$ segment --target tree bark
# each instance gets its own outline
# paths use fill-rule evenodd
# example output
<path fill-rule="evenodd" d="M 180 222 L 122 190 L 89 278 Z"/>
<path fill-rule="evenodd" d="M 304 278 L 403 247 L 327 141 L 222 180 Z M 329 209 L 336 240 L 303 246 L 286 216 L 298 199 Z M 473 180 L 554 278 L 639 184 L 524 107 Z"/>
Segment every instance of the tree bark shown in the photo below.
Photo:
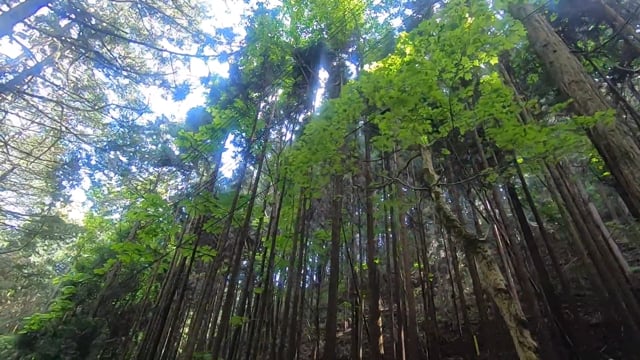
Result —
<path fill-rule="evenodd" d="M 512 15 L 523 23 L 527 31 L 529 40 L 533 48 L 543 63 L 546 70 L 562 92 L 573 99 L 575 108 L 581 115 L 591 115 L 612 109 L 603 96 L 599 92 L 595 83 L 563 41 L 555 32 L 547 20 L 529 4 L 512 4 L 509 9 Z M 587 130 L 587 134 L 596 148 L 619 185 L 621 195 L 634 218 L 640 218 L 640 183 L 638 175 L 640 171 L 640 149 L 633 139 L 625 134 L 618 121 L 615 125 L 608 125 L 599 123 Z"/>
<path fill-rule="evenodd" d="M 406 212 L 402 208 L 405 197 L 402 187 L 396 183 L 392 189 L 393 199 L 397 201 L 398 206 L 391 206 L 394 215 L 391 218 L 391 226 L 395 244 L 395 248 L 398 252 L 396 260 L 398 270 L 397 275 L 401 292 L 399 300 L 401 302 L 403 311 L 402 318 L 404 326 L 404 347 L 406 359 L 417 359 L 421 357 L 418 340 L 416 305 L 411 276 L 412 270 L 413 260 L 411 256 L 413 252 L 409 247 L 409 243 L 407 239 L 406 216 Z M 400 160 L 397 153 L 389 157 L 389 170 L 392 175 L 398 173 L 398 164 Z"/>
<path fill-rule="evenodd" d="M 569 285 L 563 272 L 549 238 L 549 234 L 544 223 L 538 211 L 532 195 L 530 191 L 519 164 L 514 160 L 513 162 L 525 196 L 525 198 L 533 215 L 540 232 L 540 235 L 547 250 L 548 254 L 561 286 L 561 293 L 567 297 L 569 293 Z"/>
<path fill-rule="evenodd" d="M 423 298 L 426 316 L 424 328 L 425 328 L 425 337 L 427 341 L 427 347 L 428 359 L 435 360 L 440 360 L 440 347 L 437 323 L 437 316 L 435 307 L 433 283 L 427 245 L 427 239 L 422 211 L 422 206 L 419 205 L 417 215 L 417 229 L 419 241 L 417 241 L 419 248 L 417 253 L 420 264 L 420 269 Z"/>
<path fill-rule="evenodd" d="M 239 302 L 238 311 L 238 316 L 244 317 L 247 310 L 250 306 L 250 298 L 254 291 L 255 265 L 260 245 L 260 241 L 257 239 L 262 239 L 262 229 L 264 221 L 264 216 L 261 216 L 256 231 L 256 241 L 252 247 L 250 259 L 247 268 L 247 273 L 242 292 L 242 296 Z M 243 327 L 236 327 L 231 338 L 228 354 L 228 359 L 234 359 L 236 351 L 240 349 L 238 345 Z M 266 208 L 267 197 L 264 198 L 262 208 Z"/>
<path fill-rule="evenodd" d="M 227 337 L 234 303 L 236 302 L 237 280 L 240 273 L 242 261 L 242 256 L 245 242 L 249 235 L 250 228 L 253 211 L 256 199 L 266 152 L 267 144 L 263 144 L 263 148 L 258 160 L 258 164 L 253 181 L 250 198 L 247 207 L 242 225 L 233 245 L 233 249 L 229 281 L 219 324 L 213 340 L 212 349 L 213 358 L 217 359 L 222 352 L 223 340 Z M 244 179 L 248 165 L 246 161 L 241 165 L 241 170 L 237 188 L 234 197 L 232 208 L 235 212 L 242 185 L 242 179 Z M 251 152 L 251 148 L 255 140 L 256 129 L 258 118 L 256 117 L 253 124 L 249 141 L 246 147 L 245 151 L 247 155 Z M 231 212 L 222 237 L 222 241 L 230 241 L 230 234 L 233 218 L 233 212 Z M 267 119 L 267 127 L 269 122 Z"/>
<path fill-rule="evenodd" d="M 431 151 L 427 146 L 422 146 L 421 151 L 425 179 L 430 189 L 432 199 L 435 205 L 435 211 L 443 225 L 449 231 L 475 256 L 480 274 L 485 287 L 492 297 L 509 330 L 516 352 L 521 360 L 539 360 L 538 346 L 533 339 L 527 326 L 528 322 L 518 303 L 507 288 L 503 275 L 494 260 L 487 242 L 466 230 L 455 216 L 446 201 L 441 188 L 437 185 L 439 177 L 434 168 Z"/>
<path fill-rule="evenodd" d="M 396 220 L 396 212 L 394 206 L 384 206 L 385 220 L 385 229 L 387 229 L 385 240 L 387 259 L 388 276 L 390 283 L 390 298 L 389 303 L 392 304 L 390 313 L 391 317 L 390 323 L 392 327 L 392 342 L 395 349 L 395 360 L 406 358 L 406 344 L 405 340 L 406 336 L 406 325 L 405 320 L 406 314 L 403 300 L 402 302 L 401 288 L 402 284 L 400 263 L 398 251 L 398 234 Z M 393 186 L 389 186 L 390 195 L 389 199 L 393 202 Z M 386 156 L 388 162 L 390 162 L 390 156 Z"/>
<path fill-rule="evenodd" d="M 342 176 L 336 174 L 333 179 L 333 187 L 334 191 L 332 201 L 331 237 L 330 258 L 329 288 L 326 323 L 325 329 L 326 333 L 326 339 L 323 355 L 324 360 L 336 359 L 336 344 L 338 293 L 340 253 L 340 246 L 342 222 L 342 199 L 343 195 L 342 186 Z"/>
<path fill-rule="evenodd" d="M 541 285 L 546 302 L 552 315 L 557 321 L 558 330 L 564 341 L 563 343 L 569 351 L 575 353 L 573 346 L 575 340 L 570 328 L 567 323 L 563 312 L 562 305 L 556 293 L 550 277 L 536 243 L 534 237 L 532 230 L 529 224 L 522 205 L 515 188 L 512 184 L 507 184 L 507 191 L 512 201 L 515 214 L 520 224 L 524 239 Z"/>
<path fill-rule="evenodd" d="M 571 218 L 580 234 L 579 240 L 581 240 L 600 277 L 602 282 L 606 288 L 609 296 L 609 301 L 614 304 L 620 320 L 627 324 L 632 334 L 640 334 L 639 330 L 640 308 L 629 287 L 619 267 L 615 262 L 606 246 L 598 228 L 594 223 L 593 215 L 588 210 L 588 202 L 580 195 L 580 191 L 576 189 L 579 185 L 568 178 L 567 172 L 561 164 L 548 167 L 551 177 L 569 213 Z"/>
<path fill-rule="evenodd" d="M 384 353 L 384 344 L 381 330 L 382 324 L 382 320 L 379 305 L 380 293 L 377 263 L 378 252 L 374 226 L 373 201 L 373 191 L 371 187 L 372 178 L 370 169 L 371 157 L 371 150 L 370 137 L 365 130 L 365 160 L 363 166 L 363 171 L 365 182 L 366 240 L 366 248 L 368 276 L 368 300 L 369 312 L 368 323 L 370 359 L 375 360 L 381 359 Z"/>
<path fill-rule="evenodd" d="M 304 274 L 306 267 L 306 259 L 307 237 L 305 236 L 306 214 L 306 210 L 305 199 L 303 199 L 301 205 L 303 208 L 303 218 L 299 229 L 301 240 L 298 250 L 297 259 L 298 257 L 298 266 L 293 284 L 295 287 L 292 304 L 291 318 L 289 322 L 290 326 L 288 330 L 289 334 L 287 360 L 294 360 L 297 355 L 298 347 L 296 342 L 300 332 L 298 329 L 299 325 L 298 316 L 302 317 L 302 313 L 299 304 L 301 295 L 301 291 L 304 291 L 304 285 L 301 286 L 300 276 L 303 280 L 302 283 L 305 283 Z"/>

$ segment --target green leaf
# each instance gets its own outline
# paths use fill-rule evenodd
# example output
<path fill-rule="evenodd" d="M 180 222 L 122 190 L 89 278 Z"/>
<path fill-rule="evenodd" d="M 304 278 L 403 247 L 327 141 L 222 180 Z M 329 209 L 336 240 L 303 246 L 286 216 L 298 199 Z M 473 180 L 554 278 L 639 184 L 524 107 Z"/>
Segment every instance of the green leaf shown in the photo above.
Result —
<path fill-rule="evenodd" d="M 230 324 L 232 327 L 236 327 L 241 326 L 249 320 L 249 317 L 239 316 L 233 315 L 230 320 Z"/>

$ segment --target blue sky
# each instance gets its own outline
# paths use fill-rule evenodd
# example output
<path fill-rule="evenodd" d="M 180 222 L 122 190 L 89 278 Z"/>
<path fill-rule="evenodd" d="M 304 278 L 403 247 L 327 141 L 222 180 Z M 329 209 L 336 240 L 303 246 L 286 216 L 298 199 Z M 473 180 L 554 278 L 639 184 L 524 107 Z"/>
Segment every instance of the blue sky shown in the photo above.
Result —
<path fill-rule="evenodd" d="M 189 109 L 194 107 L 206 105 L 206 98 L 207 90 L 202 84 L 200 79 L 211 74 L 216 74 L 220 76 L 228 76 L 228 64 L 219 62 L 213 57 L 203 59 L 193 57 L 187 64 L 172 68 L 173 74 L 169 81 L 175 84 L 190 83 L 190 92 L 183 101 L 173 101 L 171 93 L 158 87 L 147 87 L 139 90 L 144 94 L 152 112 L 145 118 L 152 121 L 158 116 L 165 116 L 170 120 L 176 122 L 183 122 Z M 210 1 L 200 0 L 200 3 L 209 8 L 206 13 L 208 17 L 202 20 L 201 29 L 213 35 L 216 28 L 232 28 L 239 39 L 244 37 L 245 32 L 241 25 L 241 18 L 249 6 L 242 1 L 234 0 L 218 0 Z M 71 219 L 79 221 L 91 205 L 87 200 L 85 192 L 91 186 L 87 176 L 81 186 L 71 191 L 71 204 L 65 209 Z M 2 37 L 0 41 L 0 53 L 13 59 L 17 59 L 23 54 L 20 45 L 14 43 L 7 37 Z M 226 177 L 230 176 L 237 164 L 232 155 L 236 149 L 227 140 L 227 151 L 223 156 L 224 165 L 221 171 Z M 174 49 L 167 43 L 167 47 L 171 50 L 186 51 L 190 46 L 194 53 L 198 44 L 187 45 L 185 49 Z M 39 11 L 45 12 L 50 10 L 46 7 Z M 16 30 L 23 25 L 18 23 Z M 87 169 L 81 170 L 86 173 Z"/>

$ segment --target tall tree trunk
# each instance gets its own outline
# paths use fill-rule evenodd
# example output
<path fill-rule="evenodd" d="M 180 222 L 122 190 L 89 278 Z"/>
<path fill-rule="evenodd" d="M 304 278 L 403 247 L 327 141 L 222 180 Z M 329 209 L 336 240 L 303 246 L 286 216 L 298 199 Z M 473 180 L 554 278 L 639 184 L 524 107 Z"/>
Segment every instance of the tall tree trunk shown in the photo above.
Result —
<path fill-rule="evenodd" d="M 566 206 L 572 220 L 576 224 L 576 228 L 580 233 L 580 239 L 590 258 L 595 266 L 600 277 L 609 294 L 609 298 L 614 304 L 620 320 L 626 323 L 631 333 L 637 336 L 640 334 L 639 329 L 640 309 L 636 300 L 630 289 L 629 285 L 622 272 L 620 267 L 614 259 L 599 229 L 594 223 L 593 215 L 589 210 L 589 205 L 576 188 L 580 185 L 568 179 L 567 171 L 561 163 L 554 166 L 548 166 L 551 177 Z"/>
<path fill-rule="evenodd" d="M 205 346 L 212 338 L 208 336 L 209 331 L 215 330 L 216 321 L 212 322 L 212 318 L 216 318 L 220 314 L 213 309 L 220 306 L 220 298 L 224 297 L 224 292 L 219 292 L 217 297 L 215 291 L 216 285 L 219 281 L 219 271 L 223 266 L 225 256 L 223 255 L 225 246 L 230 236 L 233 223 L 233 215 L 238 209 L 238 204 L 241 190 L 248 166 L 245 161 L 240 167 L 238 178 L 229 212 L 225 220 L 221 236 L 217 243 L 216 249 L 219 255 L 215 257 L 207 267 L 203 290 L 196 298 L 196 304 L 188 334 L 190 335 L 185 352 L 189 354 L 197 350 L 203 351 Z M 236 256 L 233 251 L 231 257 Z"/>
<path fill-rule="evenodd" d="M 569 297 L 569 285 L 563 272 L 561 266 L 553 248 L 551 245 L 550 237 L 543 220 L 539 213 L 532 195 L 529 189 L 529 187 L 525 179 L 520 166 L 514 159 L 513 163 L 515 168 L 528 204 L 532 214 L 539 229 L 540 235 L 547 250 L 548 254 L 561 286 L 561 292 L 567 297 Z"/>
<path fill-rule="evenodd" d="M 472 282 L 477 307 L 479 312 L 480 324 L 480 337 L 484 342 L 488 342 L 490 338 L 487 328 L 488 328 L 490 319 L 488 313 L 488 307 L 484 297 L 485 292 L 482 286 L 476 261 L 472 252 L 467 247 L 463 246 L 466 261 L 468 265 Z M 482 236 L 482 229 L 476 213 L 472 208 L 471 210 L 472 220 L 477 236 Z M 468 197 L 467 201 L 470 205 L 474 200 Z M 476 351 L 479 352 L 479 346 L 476 346 Z M 461 215 L 461 212 L 456 214 Z"/>
<path fill-rule="evenodd" d="M 432 276 L 427 243 L 427 238 L 421 204 L 417 212 L 417 229 L 419 241 L 417 241 L 419 246 L 418 257 L 421 268 L 421 282 L 426 315 L 425 320 L 425 336 L 427 340 L 427 346 L 428 358 L 432 360 L 439 360 L 441 356 L 440 351 L 440 343 L 437 324 L 437 316 L 435 306 L 433 280 Z"/>
<path fill-rule="evenodd" d="M 253 181 L 252 187 L 243 222 L 239 230 L 233 245 L 230 274 L 228 283 L 227 290 L 218 328 L 213 339 L 212 350 L 213 359 L 217 359 L 222 352 L 223 341 L 227 336 L 231 318 L 234 303 L 236 302 L 237 280 L 240 273 L 242 262 L 242 256 L 245 242 L 249 235 L 250 227 L 254 208 L 266 153 L 267 147 L 266 140 L 258 159 L 258 164 Z M 256 140 L 255 137 L 258 118 L 256 117 L 253 124 L 250 137 L 245 152 L 248 155 L 251 151 L 252 146 Z M 248 163 L 245 161 L 241 167 L 241 177 L 234 198 L 234 203 L 237 203 L 244 176 L 247 170 Z M 231 214 L 222 240 L 225 241 L 230 241 L 230 230 L 232 223 L 233 217 Z M 275 117 L 272 112 L 271 118 Z"/>
<path fill-rule="evenodd" d="M 307 291 L 308 289 L 307 284 L 308 278 L 308 274 L 310 270 L 310 266 L 307 266 L 309 257 L 307 254 L 309 250 L 307 243 L 309 237 L 309 233 L 303 235 L 305 239 L 305 245 L 304 262 L 300 265 L 303 267 L 301 272 L 302 278 L 302 283 L 300 287 L 297 291 L 301 292 L 300 293 L 300 300 L 298 303 L 298 308 L 296 312 L 300 318 L 296 324 L 295 333 L 295 339 L 294 341 L 295 347 L 291 347 L 295 350 L 293 352 L 295 356 L 290 359 L 299 359 L 301 356 L 300 352 L 302 344 L 302 337 L 305 332 L 303 329 L 298 329 L 299 324 L 305 317 L 305 311 L 307 308 L 305 305 Z M 311 313 L 309 310 L 309 314 Z"/>
<path fill-rule="evenodd" d="M 176 266 L 171 266 L 169 274 L 164 283 L 158 302 L 157 311 L 148 325 L 144 340 L 140 348 L 138 355 L 139 360 L 156 358 L 159 351 L 161 351 L 163 329 L 164 331 L 171 308 L 172 301 L 178 288 L 178 279 L 183 270 L 186 258 L 176 255 L 174 258 Z"/>
<path fill-rule="evenodd" d="M 365 314 L 363 288 L 363 275 L 365 270 L 363 266 L 364 257 L 365 241 L 364 205 L 363 200 L 365 193 L 364 187 L 360 187 L 359 191 L 354 191 L 350 192 L 350 198 L 349 202 L 353 208 L 348 212 L 352 215 L 349 221 L 351 233 L 350 241 L 345 243 L 345 252 L 349 263 L 352 285 L 349 289 L 349 300 L 351 305 L 352 331 L 350 349 L 350 359 L 357 360 L 362 360 L 366 326 L 364 323 L 365 319 Z M 351 173 L 351 187 L 357 184 L 362 185 L 362 174 L 356 171 Z"/>
<path fill-rule="evenodd" d="M 399 205 L 391 208 L 396 210 L 392 212 L 391 221 L 391 227 L 393 235 L 395 249 L 397 253 L 395 257 L 397 272 L 396 276 L 400 293 L 399 300 L 403 326 L 401 327 L 404 344 L 404 358 L 411 359 L 417 359 L 421 357 L 418 341 L 418 326 L 416 320 L 416 310 L 415 297 L 413 291 L 413 284 L 411 280 L 412 267 L 413 263 L 411 256 L 411 251 L 407 240 L 406 217 L 406 212 L 402 210 L 402 205 L 405 201 L 405 195 L 401 186 L 396 183 L 393 189 L 393 198 Z M 389 163 L 390 177 L 398 173 L 398 154 L 389 157 Z"/>
<path fill-rule="evenodd" d="M 401 305 L 399 301 L 400 297 L 399 280 L 397 265 L 397 248 L 396 243 L 393 239 L 394 234 L 393 224 L 392 220 L 394 215 L 393 207 L 389 206 L 386 200 L 382 207 L 383 216 L 384 234 L 384 240 L 386 264 L 387 296 L 388 309 L 390 309 L 389 314 L 390 319 L 389 326 L 391 333 L 391 341 L 386 343 L 387 347 L 392 349 L 385 352 L 393 356 L 391 360 L 403 359 L 404 343 L 402 340 L 402 334 L 400 329 L 403 327 L 403 322 Z M 390 199 L 387 189 L 392 186 L 383 187 L 383 199 Z M 388 156 L 386 155 L 385 163 L 388 163 Z M 380 298 L 384 298 L 383 294 Z"/>
<path fill-rule="evenodd" d="M 260 284 L 262 288 L 261 294 L 257 294 L 255 321 L 251 322 L 249 333 L 249 339 L 253 339 L 257 337 L 258 341 L 249 342 L 249 348 L 244 359 L 249 360 L 256 353 L 262 343 L 262 337 L 260 336 L 265 330 L 262 325 L 266 320 L 268 307 L 271 301 L 270 295 L 272 283 L 273 271 L 276 253 L 276 240 L 281 211 L 282 209 L 287 182 L 284 178 L 280 191 L 277 187 L 274 187 L 273 197 L 278 199 L 272 208 L 267 229 L 267 240 L 269 241 L 268 252 L 268 260 L 261 270 L 261 280 Z"/>
<path fill-rule="evenodd" d="M 464 327 L 464 331 L 460 330 L 462 335 L 466 336 L 470 342 L 472 339 L 472 335 L 471 326 L 467 310 L 467 306 L 462 279 L 456 246 L 451 239 L 451 235 L 447 234 L 446 238 L 449 245 L 449 250 L 451 257 L 456 287 L 460 303 L 460 309 L 462 316 Z"/>
<path fill-rule="evenodd" d="M 299 229 L 301 240 L 297 255 L 298 261 L 298 266 L 293 281 L 293 285 L 295 287 L 292 304 L 291 320 L 289 321 L 290 327 L 288 330 L 289 334 L 288 345 L 288 353 L 286 357 L 287 360 L 292 360 L 296 359 L 298 347 L 296 342 L 299 335 L 299 322 L 298 318 L 302 313 L 299 304 L 301 295 L 301 291 L 304 291 L 304 285 L 301 285 L 300 277 L 303 277 L 302 283 L 304 283 L 304 269 L 306 269 L 306 258 L 307 240 L 306 233 L 307 213 L 305 199 L 303 199 L 301 205 L 303 208 L 303 218 Z"/>
<path fill-rule="evenodd" d="M 498 185 L 494 185 L 491 189 L 491 198 L 487 200 L 488 206 L 487 213 L 491 215 L 497 228 L 497 233 L 503 236 L 498 236 L 498 239 L 503 238 L 505 246 L 510 250 L 510 254 L 514 261 L 511 264 L 517 277 L 523 293 L 524 301 L 528 309 L 534 315 L 533 323 L 534 327 L 538 328 L 541 313 L 535 300 L 535 291 L 531 283 L 526 267 L 526 260 L 521 248 L 517 242 L 517 238 L 513 229 L 508 222 L 510 220 L 505 210 Z M 482 166 L 481 170 L 486 170 L 490 168 L 485 150 L 477 130 L 473 129 L 473 134 L 474 140 L 480 156 Z M 504 265 L 508 268 L 506 261 Z"/>
<path fill-rule="evenodd" d="M 186 333 L 188 334 L 186 343 L 183 346 L 184 356 L 188 358 L 192 356 L 195 350 L 196 345 L 201 338 L 198 332 L 192 330 L 198 328 L 204 322 L 205 312 L 198 312 L 197 309 L 205 305 L 205 303 L 196 301 L 195 304 L 190 304 L 190 307 L 194 308 L 193 312 L 190 316 L 190 324 Z M 206 180 L 206 185 L 205 190 L 211 194 L 215 194 L 215 186 L 219 176 L 219 171 L 222 165 L 222 155 L 225 149 L 223 144 L 218 144 L 218 149 L 215 153 L 215 160 L 213 169 L 211 172 L 211 178 Z M 198 245 L 200 245 L 201 237 L 204 233 L 203 227 L 204 217 L 198 220 L 201 222 L 196 228 L 196 238 L 198 239 L 195 243 L 191 253 L 191 258 L 187 272 L 190 274 L 195 265 L 194 261 L 197 253 Z M 205 280 L 199 283 L 193 295 L 194 300 L 198 298 L 213 286 L 207 282 L 207 276 Z M 209 281 L 213 280 L 209 277 Z"/>
<path fill-rule="evenodd" d="M 472 286 L 478 311 L 479 319 L 480 338 L 484 341 L 488 338 L 485 331 L 488 325 L 487 309 L 483 294 L 482 286 L 478 276 L 478 272 L 475 261 L 471 253 L 463 246 L 464 258 L 471 278 Z M 462 219 L 464 219 L 461 204 L 462 200 L 459 189 L 453 186 L 450 190 L 453 198 L 452 205 L 452 209 L 454 213 L 463 224 Z M 469 338 L 469 340 L 474 342 L 474 352 L 479 356 L 479 346 L 470 325 L 466 320 Z M 455 178 L 452 164 L 449 161 L 448 166 L 448 177 L 453 181 Z M 476 214 L 472 210 L 472 214 Z"/>
<path fill-rule="evenodd" d="M 366 248 L 368 276 L 368 297 L 369 315 L 368 319 L 369 345 L 369 355 L 371 360 L 380 360 L 384 353 L 384 345 L 381 328 L 382 326 L 382 320 L 379 306 L 380 294 L 378 264 L 378 249 L 374 225 L 373 198 L 373 190 L 371 186 L 372 179 L 370 166 L 371 162 L 371 148 L 369 131 L 365 131 L 365 157 L 363 165 L 363 172 L 365 180 L 365 195 L 366 229 Z"/>
<path fill-rule="evenodd" d="M 317 278 L 316 291 L 315 298 L 316 296 L 315 307 L 315 315 L 314 319 L 315 331 L 314 357 L 314 359 L 319 359 L 321 333 L 320 326 L 320 311 L 321 291 L 324 275 L 322 270 L 325 265 L 318 264 L 316 270 Z"/>
<path fill-rule="evenodd" d="M 340 259 L 340 246 L 342 222 L 342 203 L 343 191 L 342 176 L 336 174 L 333 178 L 332 210 L 331 229 L 330 261 L 329 288 L 326 324 L 325 328 L 326 334 L 326 340 L 323 355 L 324 360 L 336 359 L 336 342 L 338 299 L 338 287 L 340 271 L 339 267 Z"/>
<path fill-rule="evenodd" d="M 563 342 L 569 351 L 576 355 L 573 347 L 574 341 L 574 337 L 565 319 L 561 303 L 556 293 L 548 273 L 545 267 L 544 262 L 535 242 L 534 236 L 515 188 L 512 184 L 507 184 L 507 190 L 513 204 L 513 208 L 520 225 L 521 230 L 535 269 L 541 284 L 545 300 L 548 305 L 552 315 L 555 319 L 559 333 L 564 341 Z"/>
<path fill-rule="evenodd" d="M 611 300 L 608 297 L 606 288 L 593 262 L 589 257 L 576 223 L 572 220 L 571 215 L 565 204 L 553 179 L 548 170 L 545 174 L 549 192 L 561 216 L 569 234 L 573 246 L 587 271 L 592 286 L 596 297 L 598 298 L 600 305 L 605 308 L 605 312 L 609 315 L 611 319 L 616 319 L 615 312 L 612 311 L 609 305 Z"/>
<path fill-rule="evenodd" d="M 509 9 L 512 15 L 523 23 L 527 31 L 529 40 L 538 56 L 542 61 L 546 70 L 563 93 L 573 98 L 576 110 L 583 115 L 591 115 L 612 109 L 598 89 L 595 83 L 578 60 L 572 53 L 541 13 L 537 12 L 531 4 L 512 4 Z M 602 123 L 598 123 L 587 131 L 592 142 L 600 154 L 619 185 L 621 196 L 627 205 L 632 215 L 636 218 L 640 218 L 640 182 L 637 177 L 640 172 L 640 149 L 634 139 L 624 133 L 624 129 L 618 124 L 610 126 Z"/>
<path fill-rule="evenodd" d="M 285 294 L 283 300 L 283 311 L 281 317 L 282 320 L 279 334 L 276 340 L 278 344 L 278 359 L 285 359 L 287 355 L 286 347 L 288 338 L 287 334 L 289 330 L 289 321 L 290 311 L 292 307 L 291 301 L 296 283 L 297 274 L 296 263 L 296 253 L 298 249 L 301 235 L 300 228 L 302 226 L 304 215 L 304 196 L 303 191 L 301 188 L 298 198 L 298 205 L 292 233 L 292 247 L 289 254 L 287 269 Z"/>
<path fill-rule="evenodd" d="M 451 243 L 452 245 L 451 236 L 449 233 L 444 231 L 441 226 L 440 233 L 440 237 L 442 241 L 448 276 L 450 284 L 451 292 L 451 303 L 453 307 L 453 312 L 455 320 L 455 327 L 457 332 L 459 336 L 463 336 L 462 329 L 460 318 L 460 310 L 458 304 L 456 293 L 456 278 L 452 270 L 453 266 L 452 267 Z"/>
<path fill-rule="evenodd" d="M 361 351 L 362 307 L 362 298 L 360 294 L 359 283 L 354 257 L 361 243 L 360 240 L 362 237 L 362 229 L 361 213 L 359 210 L 354 222 L 352 218 L 351 235 L 352 240 L 350 244 L 345 244 L 345 250 L 350 268 L 350 272 L 352 281 L 352 285 L 349 289 L 349 295 L 352 311 L 352 330 L 350 354 L 351 358 L 355 360 L 361 359 Z M 360 265 L 360 257 L 357 257 L 358 263 Z M 362 270 L 359 265 L 357 270 Z M 354 198 L 351 203 L 355 203 Z M 357 238 L 358 243 L 355 242 Z M 357 228 L 357 234 L 355 230 Z"/>
<path fill-rule="evenodd" d="M 413 260 L 411 256 L 413 252 L 409 247 L 408 236 L 406 227 L 405 212 L 398 210 L 397 221 L 397 225 L 398 242 L 400 253 L 401 282 L 403 293 L 403 299 L 405 311 L 405 324 L 406 332 L 405 336 L 406 342 L 405 350 L 407 359 L 416 359 L 421 358 L 422 354 L 420 354 L 417 329 L 417 317 L 414 290 L 411 276 L 412 270 Z M 404 198 L 401 187 L 396 185 L 396 197 L 401 205 Z M 397 161 L 394 162 L 393 170 L 397 171 L 396 167 Z"/>
<path fill-rule="evenodd" d="M 536 207 L 523 173 L 514 153 L 513 156 L 513 163 L 520 181 L 528 203 L 532 213 L 539 228 L 541 237 L 544 243 L 561 285 L 561 290 L 567 299 L 571 299 L 569 286 L 559 262 L 551 245 L 549 233 L 547 231 L 543 221 Z M 508 60 L 504 57 L 500 59 L 500 72 L 504 81 L 516 94 L 516 99 L 521 107 L 521 112 L 519 118 L 522 123 L 527 124 L 533 122 L 533 118 L 524 105 L 523 100 L 516 87 L 513 78 L 510 65 Z"/>
<path fill-rule="evenodd" d="M 431 151 L 428 147 L 422 145 L 421 150 L 423 165 L 423 171 L 426 182 L 430 188 L 431 196 L 435 206 L 435 211 L 443 225 L 449 231 L 473 253 L 477 262 L 482 281 L 494 300 L 507 326 L 520 360 L 538 360 L 538 346 L 533 339 L 527 326 L 527 320 L 518 303 L 507 288 L 504 278 L 493 257 L 486 241 L 467 231 L 453 213 L 450 208 L 438 183 L 439 177 L 434 168 Z"/>
<path fill-rule="evenodd" d="M 249 306 L 248 304 L 254 288 L 255 263 L 260 245 L 260 240 L 262 236 L 262 229 L 264 221 L 264 216 L 261 216 L 259 220 L 256 232 L 255 244 L 253 244 L 251 254 L 247 268 L 247 275 L 244 284 L 241 298 L 238 307 L 238 316 L 243 319 Z M 238 326 L 234 331 L 230 343 L 228 355 L 228 359 L 235 359 L 236 350 L 239 350 L 238 341 L 239 343 L 241 333 L 246 328 L 243 326 Z M 266 208 L 267 197 L 264 198 L 262 208 Z"/>

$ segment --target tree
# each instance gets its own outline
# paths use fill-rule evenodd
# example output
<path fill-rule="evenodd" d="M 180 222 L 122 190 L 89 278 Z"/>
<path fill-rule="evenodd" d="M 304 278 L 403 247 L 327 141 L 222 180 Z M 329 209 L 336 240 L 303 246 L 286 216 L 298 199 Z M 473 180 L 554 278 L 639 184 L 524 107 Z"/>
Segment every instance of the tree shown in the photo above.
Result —
<path fill-rule="evenodd" d="M 546 69 L 562 91 L 574 100 L 576 111 L 581 114 L 589 116 L 613 110 L 597 89 L 595 82 L 584 70 L 582 66 L 561 39 L 553 30 L 547 21 L 540 14 L 536 14 L 532 5 L 511 5 L 510 10 L 514 17 L 522 20 L 527 29 L 528 37 L 534 49 L 545 65 Z M 619 124 L 612 126 L 599 123 L 587 130 L 589 137 L 607 165 L 619 185 L 622 197 L 630 211 L 635 217 L 640 216 L 640 185 L 637 180 L 636 174 L 640 168 L 640 149 L 634 139 L 625 134 L 626 130 Z"/>
<path fill-rule="evenodd" d="M 634 43 L 617 37 L 609 22 L 593 22 L 589 8 L 584 16 L 566 15 L 565 5 L 455 0 L 444 2 L 286 2 L 280 5 L 258 3 L 243 20 L 245 28 L 241 47 L 226 59 L 230 64 L 229 78 L 212 78 L 208 103 L 189 111 L 184 126 L 161 119 L 146 124 L 122 121 L 106 123 L 86 147 L 70 141 L 61 142 L 62 166 L 55 170 L 71 185 L 89 177 L 93 207 L 80 233 L 60 222 L 75 251 L 67 273 L 58 280 L 61 287 L 48 308 L 23 320 L 18 335 L 1 339 L 0 349 L 11 347 L 22 357 L 101 357 L 150 359 L 199 358 L 251 359 L 483 358 L 562 359 L 604 352 L 612 358 L 634 357 L 640 320 L 635 285 L 633 245 L 638 233 L 633 211 L 608 185 L 620 184 L 628 195 L 635 185 L 618 181 L 620 176 L 632 177 L 631 168 L 616 166 L 612 155 L 634 159 L 635 71 L 618 78 L 619 52 Z M 592 1 L 592 6 L 607 6 L 628 18 L 625 25 L 634 29 L 638 22 L 622 3 Z M 237 170 L 227 178 L 222 171 L 229 141 L 236 147 Z M 555 45 L 556 55 L 535 51 L 546 42 Z M 579 59 L 568 51 L 571 47 L 583 49 Z M 56 7 L 48 4 L 35 18 Z M 519 21 L 505 14 L 508 5 Z"/>
<path fill-rule="evenodd" d="M 206 57 L 203 51 L 215 43 L 196 27 L 202 11 L 198 6 L 185 2 L 168 5 L 151 2 L 139 2 L 132 6 L 116 2 L 106 2 L 89 8 L 81 2 L 59 2 L 26 1 L 8 3 L 9 9 L 1 14 L 3 27 L 0 35 L 17 49 L 17 54 L 0 54 L 0 68 L 5 69 L 0 80 L 0 92 L 2 97 L 3 143 L 1 178 L 4 192 L 1 217 L 5 223 L 13 218 L 11 211 L 28 216 L 47 212 L 55 206 L 56 195 L 48 202 L 36 201 L 63 187 L 56 183 L 55 174 L 63 164 L 68 148 L 98 145 L 101 139 L 108 138 L 109 123 L 132 122 L 149 111 L 146 101 L 139 90 L 140 86 L 159 86 L 168 89 L 178 84 L 171 84 L 164 68 L 177 65 L 191 57 Z M 186 47 L 186 42 L 197 38 L 201 49 L 189 54 L 171 50 L 169 46 Z M 175 36 L 164 45 L 160 33 L 170 27 L 175 29 Z"/>

